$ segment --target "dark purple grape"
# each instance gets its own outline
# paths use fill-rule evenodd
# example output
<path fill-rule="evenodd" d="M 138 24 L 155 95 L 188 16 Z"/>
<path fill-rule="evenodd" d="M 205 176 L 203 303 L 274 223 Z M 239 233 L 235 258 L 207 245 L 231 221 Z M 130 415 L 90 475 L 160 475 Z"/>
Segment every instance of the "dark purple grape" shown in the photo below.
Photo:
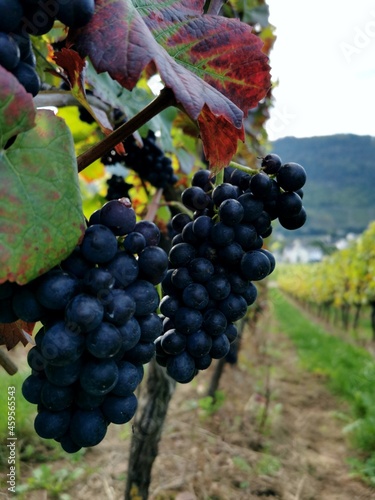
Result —
<path fill-rule="evenodd" d="M 46 409 L 42 409 L 35 418 L 34 423 L 34 427 L 37 434 L 41 437 L 45 439 L 56 439 L 61 437 L 67 432 L 69 425 L 71 417 L 71 411 L 67 409 L 60 411 L 51 411 Z"/>
<path fill-rule="evenodd" d="M 0 31 L 6 33 L 14 31 L 19 25 L 22 19 L 23 15 L 23 9 L 20 0 L 12 0 L 11 6 L 8 0 L 0 0 Z"/>
<path fill-rule="evenodd" d="M 36 292 L 36 296 L 39 302 L 45 307 L 52 310 L 64 309 L 73 296 L 79 291 L 79 282 L 75 277 L 68 273 L 61 270 L 53 270 L 46 273 L 40 280 Z"/>
<path fill-rule="evenodd" d="M 26 286 L 19 288 L 14 294 L 12 300 L 12 307 L 14 312 L 18 318 L 24 321 L 29 322 L 36 322 L 41 320 L 47 313 L 47 309 L 38 301 L 36 296 L 33 290 Z"/>
<path fill-rule="evenodd" d="M 209 299 L 209 295 L 207 289 L 202 285 L 198 283 L 192 283 L 185 288 L 182 294 L 183 301 L 186 306 L 195 309 L 202 310 L 208 305 Z"/>
<path fill-rule="evenodd" d="M 294 192 L 284 192 L 279 195 L 277 202 L 277 208 L 279 217 L 291 217 L 298 214 L 302 208 L 302 201 L 300 197 Z"/>
<path fill-rule="evenodd" d="M 154 342 L 156 338 L 157 338 L 162 334 L 163 330 L 163 324 L 161 319 L 158 314 L 154 313 L 149 314 L 144 316 L 138 316 L 138 322 L 140 327 L 141 333 L 140 340 L 143 342 Z"/>
<path fill-rule="evenodd" d="M 99 359 L 93 357 L 85 362 L 82 368 L 80 376 L 80 382 L 81 386 L 86 392 L 95 396 L 107 394 L 114 388 L 118 380 L 118 368 L 116 362 L 112 359 Z"/>
<path fill-rule="evenodd" d="M 100 223 L 111 229 L 114 234 L 123 236 L 133 231 L 136 224 L 136 215 L 134 209 L 126 202 L 126 198 L 118 200 L 111 200 L 104 204 L 100 211 Z"/>
<path fill-rule="evenodd" d="M 192 278 L 195 282 L 204 283 L 214 275 L 214 267 L 211 261 L 202 257 L 199 257 L 194 259 L 189 263 L 188 268 L 189 273 Z"/>
<path fill-rule="evenodd" d="M 280 187 L 286 191 L 296 191 L 302 188 L 306 181 L 306 172 L 304 168 L 298 163 L 291 162 L 283 165 L 277 174 L 277 181 Z"/>
<path fill-rule="evenodd" d="M 59 321 L 45 330 L 45 334 L 41 343 L 41 354 L 49 365 L 62 366 L 70 364 L 76 361 L 81 355 L 84 349 L 84 336 L 78 332 L 74 332 L 68 328 L 66 324 L 62 321 Z"/>
<path fill-rule="evenodd" d="M 181 200 L 184 205 L 191 210 L 202 210 L 208 206 L 210 202 L 210 198 L 203 189 L 197 186 L 191 186 L 193 187 L 186 188 L 183 192 L 181 196 Z"/>
<path fill-rule="evenodd" d="M 20 50 L 17 44 L 13 38 L 5 33 L 0 33 L 0 65 L 4 67 L 6 70 L 11 71 L 17 66 L 20 60 Z"/>
<path fill-rule="evenodd" d="M 181 353 L 185 350 L 187 338 L 184 334 L 179 332 L 175 329 L 171 329 L 166 332 L 162 335 L 161 342 L 161 346 L 165 353 L 171 355 L 176 355 Z"/>
<path fill-rule="evenodd" d="M 57 0 L 59 7 L 56 17 L 60 21 L 67 26 L 71 28 L 77 29 L 83 27 L 89 22 L 93 15 L 95 10 L 95 0 Z"/>
<path fill-rule="evenodd" d="M 242 220 L 244 216 L 244 207 L 240 202 L 235 199 L 228 199 L 223 201 L 220 205 L 219 210 L 219 214 L 220 220 L 224 223 L 229 226 L 235 226 L 239 224 Z"/>
<path fill-rule="evenodd" d="M 252 193 L 244 193 L 238 198 L 238 202 L 242 205 L 244 210 L 244 214 L 242 220 L 245 223 L 250 223 L 258 218 L 262 212 L 264 208 L 263 202 L 259 199 L 255 197 Z"/>
<path fill-rule="evenodd" d="M 202 330 L 199 330 L 186 337 L 186 350 L 195 358 L 199 358 L 206 355 L 210 352 L 212 345 L 213 341 L 211 336 L 206 333 Z"/>
<path fill-rule="evenodd" d="M 145 221 L 140 221 L 136 223 L 134 230 L 136 232 L 140 232 L 144 237 L 146 241 L 147 246 L 153 245 L 151 246 L 158 246 L 160 239 L 160 231 L 156 224 L 150 221 L 143 220 Z"/>
<path fill-rule="evenodd" d="M 137 407 L 137 399 L 134 394 L 130 394 L 124 397 L 120 397 L 113 395 L 107 397 L 101 407 L 104 415 L 108 421 L 117 424 L 123 424 L 127 422 L 132 419 L 135 414 Z"/>
<path fill-rule="evenodd" d="M 192 379 L 195 376 L 196 370 L 194 358 L 188 353 L 184 351 L 179 354 L 170 357 L 167 362 L 167 372 L 172 378 L 178 382 L 182 383 L 186 383 Z"/>
<path fill-rule="evenodd" d="M 102 322 L 99 327 L 89 332 L 86 337 L 86 349 L 94 356 L 98 358 L 109 358 L 118 353 L 122 345 L 122 337 L 119 331 L 112 323 Z"/>
<path fill-rule="evenodd" d="M 210 171 L 208 170 L 198 170 L 193 176 L 191 183 L 192 186 L 197 186 L 201 188 L 206 192 L 212 190 L 215 182 L 216 177 L 212 175 Z"/>
<path fill-rule="evenodd" d="M 247 304 L 245 299 L 241 295 L 233 293 L 230 293 L 224 300 L 220 301 L 218 306 L 220 310 L 225 316 L 228 322 L 233 322 L 238 320 L 245 316 L 247 309 Z"/>
<path fill-rule="evenodd" d="M 226 356 L 228 353 L 230 349 L 230 343 L 228 337 L 224 334 L 223 334 L 213 337 L 212 338 L 212 345 L 209 354 L 212 358 L 216 359 L 220 359 Z"/>
<path fill-rule="evenodd" d="M 74 412 L 72 416 L 69 428 L 70 430 L 70 437 L 75 444 L 80 447 L 90 447 L 95 446 L 103 440 L 107 431 L 107 421 L 102 412 L 99 408 L 91 410 L 83 410 L 79 409 Z"/>
<path fill-rule="evenodd" d="M 191 221 L 191 219 L 189 215 L 184 213 L 180 213 L 176 215 L 171 219 L 171 223 L 172 227 L 176 232 L 180 233 L 187 223 Z"/>
<path fill-rule="evenodd" d="M 236 187 L 229 183 L 223 183 L 215 187 L 212 193 L 212 199 L 214 203 L 218 208 L 224 200 L 231 199 L 236 199 L 238 194 Z"/>
<path fill-rule="evenodd" d="M 297 214 L 291 217 L 280 217 L 279 219 L 280 225 L 286 229 L 290 230 L 294 230 L 298 229 L 304 225 L 306 221 L 307 217 L 306 211 L 305 211 L 304 207 L 302 207 L 300 212 Z"/>
<path fill-rule="evenodd" d="M 101 224 L 95 224 L 87 228 L 81 245 L 81 251 L 84 258 L 90 262 L 94 263 L 103 264 L 112 260 L 115 256 L 117 252 L 117 239 L 111 230 L 107 227 Z"/>
<path fill-rule="evenodd" d="M 111 392 L 112 395 L 123 397 L 128 396 L 133 393 L 140 383 L 143 377 L 140 371 L 137 366 L 127 361 L 119 361 L 118 364 L 118 372 L 119 374 L 117 383 Z"/>
<path fill-rule="evenodd" d="M 227 328 L 227 320 L 224 314 L 220 310 L 216 309 L 208 309 L 204 314 L 202 327 L 209 335 L 216 336 L 221 334 L 225 332 Z"/>
<path fill-rule="evenodd" d="M 65 311 L 65 317 L 68 327 L 72 330 L 78 332 L 87 332 L 98 327 L 103 319 L 104 313 L 104 307 L 100 300 L 87 294 L 81 293 L 72 298 L 68 304 Z"/>
<path fill-rule="evenodd" d="M 173 246 L 169 253 L 169 260 L 173 267 L 178 268 L 176 267 L 187 266 L 190 261 L 196 257 L 196 251 L 194 247 L 188 243 L 180 243 Z"/>
<path fill-rule="evenodd" d="M 266 255 L 258 250 L 254 250 L 245 253 L 241 261 L 241 272 L 245 279 L 252 281 L 262 280 L 264 278 L 270 273 L 271 267 L 270 261 Z"/>
<path fill-rule="evenodd" d="M 124 251 L 119 251 L 110 262 L 108 262 L 106 267 L 109 272 L 115 279 L 115 287 L 126 287 L 132 283 L 136 281 L 139 272 L 138 263 L 136 259 L 131 255 Z"/>
<path fill-rule="evenodd" d="M 272 182 L 269 176 L 266 173 L 260 172 L 251 177 L 250 184 L 249 182 L 249 187 L 251 191 L 256 197 L 260 198 L 264 198 L 270 195 Z"/>
<path fill-rule="evenodd" d="M 144 342 L 140 341 L 137 345 L 130 349 L 125 352 L 123 359 L 129 361 L 134 364 L 145 364 L 151 361 L 155 354 L 155 347 L 154 342 Z"/>
<path fill-rule="evenodd" d="M 180 307 L 176 312 L 174 319 L 174 324 L 176 329 L 180 332 L 186 335 L 198 330 L 202 326 L 203 318 L 201 312 L 198 310 L 186 307 Z"/>
<path fill-rule="evenodd" d="M 136 306 L 135 313 L 136 316 L 145 316 L 153 312 L 157 309 L 159 302 L 159 298 L 158 293 L 154 286 L 150 282 L 143 280 L 138 280 L 126 288 L 126 292 L 130 295 L 135 302 Z"/>
<path fill-rule="evenodd" d="M 39 76 L 35 70 L 31 65 L 24 62 L 20 61 L 17 65 L 12 71 L 13 75 L 16 77 L 20 84 L 24 86 L 26 92 L 30 93 L 34 98 L 38 93 L 41 85 Z"/>
<path fill-rule="evenodd" d="M 107 298 L 107 302 L 105 306 L 104 316 L 105 320 L 110 322 L 117 326 L 123 325 L 129 320 L 130 320 L 135 313 L 136 309 L 136 303 L 134 297 L 129 289 L 124 290 L 120 289 L 115 289 L 110 292 Z"/>
<path fill-rule="evenodd" d="M 129 234 L 126 237 L 123 243 L 124 247 L 124 249 L 128 252 L 132 254 L 139 254 L 146 246 L 146 240 L 142 234 L 134 231 Z"/>
<path fill-rule="evenodd" d="M 41 402 L 46 409 L 53 411 L 59 411 L 64 410 L 70 407 L 73 402 L 74 398 L 75 389 L 72 385 L 68 386 L 57 386 L 46 380 L 42 388 L 41 393 Z"/>
<path fill-rule="evenodd" d="M 265 156 L 262 160 L 261 166 L 266 174 L 275 174 L 280 170 L 282 163 L 281 158 L 276 154 L 271 153 Z"/>
<path fill-rule="evenodd" d="M 150 281 L 154 284 L 158 284 L 164 276 L 167 270 L 168 266 L 168 257 L 165 251 L 161 248 L 157 246 L 148 246 L 139 254 L 138 263 L 139 271 L 144 278 Z"/>

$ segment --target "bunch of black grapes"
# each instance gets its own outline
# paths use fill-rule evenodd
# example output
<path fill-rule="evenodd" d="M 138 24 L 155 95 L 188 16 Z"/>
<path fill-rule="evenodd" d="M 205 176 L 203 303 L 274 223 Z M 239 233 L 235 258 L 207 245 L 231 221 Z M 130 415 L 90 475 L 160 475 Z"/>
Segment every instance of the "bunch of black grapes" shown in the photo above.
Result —
<path fill-rule="evenodd" d="M 36 431 L 41 437 L 58 441 L 66 452 L 75 452 L 82 448 L 96 445 L 104 438 L 109 423 L 122 424 L 132 419 L 137 407 L 137 399 L 134 393 L 143 376 L 143 364 L 148 363 L 155 354 L 155 339 L 162 334 L 162 320 L 157 313 L 160 298 L 155 287 L 167 275 L 168 255 L 159 247 L 160 231 L 154 223 L 146 221 L 136 221 L 136 215 L 127 199 L 110 201 L 92 215 L 81 243 L 60 265 L 24 286 L 7 283 L 0 286 L 0 322 L 9 322 L 19 319 L 30 322 L 42 321 L 43 326 L 35 336 L 35 346 L 29 351 L 28 362 L 33 372 L 24 381 L 22 391 L 26 400 L 38 406 L 38 412 L 34 423 Z"/>
<path fill-rule="evenodd" d="M 281 225 L 289 229 L 296 229 L 304 224 L 306 216 L 301 197 L 306 178 L 305 170 L 301 165 L 294 163 L 282 164 L 279 156 L 272 154 L 265 157 L 262 162 L 262 169 L 253 176 L 236 169 L 226 168 L 223 183 L 215 187 L 208 171 L 200 170 L 193 176 L 192 186 L 183 191 L 181 199 L 186 208 L 194 212 L 193 220 L 185 213 L 176 214 L 171 221 L 175 234 L 169 256 L 169 270 L 162 284 L 164 296 L 160 304 L 160 312 L 164 316 L 163 333 L 156 341 L 156 359 L 159 364 L 166 367 L 168 374 L 180 383 L 188 383 L 200 371 L 209 367 L 213 359 L 219 359 L 229 355 L 231 343 L 237 338 L 236 321 L 245 316 L 248 307 L 256 301 L 257 289 L 253 282 L 262 280 L 274 270 L 275 260 L 272 254 L 263 247 L 263 239 L 272 233 L 272 220 L 278 218 Z"/>
<path fill-rule="evenodd" d="M 0 0 L 0 65 L 13 74 L 30 94 L 36 96 L 40 89 L 40 79 L 35 69 L 36 61 L 32 48 L 30 36 L 41 36 L 49 32 L 52 28 L 56 19 L 68 27 L 75 28 L 80 28 L 89 22 L 94 12 L 95 6 L 95 0 Z"/>
<path fill-rule="evenodd" d="M 123 176 L 114 174 L 112 174 L 110 178 L 106 181 L 107 185 L 107 189 L 106 200 L 110 201 L 111 200 L 115 200 L 121 198 L 127 198 L 131 199 L 129 193 L 129 191 L 133 186 L 125 181 Z"/>
<path fill-rule="evenodd" d="M 123 143 L 127 154 L 124 156 L 119 155 L 113 150 L 102 158 L 103 164 L 110 166 L 116 163 L 121 163 L 136 172 L 140 178 L 157 188 L 164 188 L 168 185 L 172 185 L 176 183 L 178 179 L 173 170 L 171 159 L 167 157 L 157 144 L 155 135 L 153 131 L 149 130 L 147 137 L 142 139 L 143 146 L 138 145 L 133 135 L 129 136 Z"/>

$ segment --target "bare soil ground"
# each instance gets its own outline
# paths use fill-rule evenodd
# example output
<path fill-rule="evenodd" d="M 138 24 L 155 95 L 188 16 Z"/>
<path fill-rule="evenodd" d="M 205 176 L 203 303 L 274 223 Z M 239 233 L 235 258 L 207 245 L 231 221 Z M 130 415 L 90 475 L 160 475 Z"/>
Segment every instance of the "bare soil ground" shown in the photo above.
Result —
<path fill-rule="evenodd" d="M 364 500 L 375 499 L 375 491 L 350 474 L 346 458 L 356 455 L 347 442 L 342 430 L 344 423 L 337 416 L 345 410 L 345 404 L 333 397 L 325 387 L 324 380 L 300 368 L 293 344 L 279 331 L 269 312 L 265 313 L 255 332 L 245 330 L 238 366 L 226 365 L 219 389 L 224 395 L 224 402 L 212 415 L 204 406 L 204 398 L 215 366 L 200 374 L 192 384 L 178 386 L 171 403 L 152 477 L 149 500 L 247 500 L 264 498 L 286 500 Z M 48 464 L 54 469 L 84 467 L 86 472 L 66 492 L 74 500 L 100 499 L 119 500 L 123 498 L 127 465 L 131 424 L 122 427 L 111 425 L 105 439 L 99 446 L 89 450 L 77 464 L 61 460 Z M 39 490 L 27 493 L 26 499 L 37 500 L 52 498 L 45 491 Z M 25 480 L 37 463 L 29 462 L 21 464 L 21 482 Z"/>

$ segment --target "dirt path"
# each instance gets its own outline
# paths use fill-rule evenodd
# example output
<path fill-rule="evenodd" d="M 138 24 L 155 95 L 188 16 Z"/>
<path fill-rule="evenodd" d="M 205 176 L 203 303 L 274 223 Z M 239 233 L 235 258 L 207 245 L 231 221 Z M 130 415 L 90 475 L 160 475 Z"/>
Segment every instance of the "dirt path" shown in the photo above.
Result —
<path fill-rule="evenodd" d="M 330 394 L 319 377 L 305 372 L 299 366 L 295 351 L 289 340 L 281 333 L 269 315 L 265 315 L 255 333 L 245 332 L 239 365 L 234 367 L 227 365 L 219 387 L 225 397 L 220 408 L 211 416 L 204 405 L 204 398 L 213 369 L 203 372 L 192 384 L 179 386 L 173 398 L 160 447 L 160 452 L 154 466 L 150 500 L 248 500 L 264 498 L 287 500 L 360 500 L 375 499 L 375 491 L 349 475 L 346 457 L 356 455 L 346 443 L 342 431 L 343 423 L 335 416 L 346 408 Z M 110 426 L 109 434 L 100 445 L 86 453 L 81 462 L 73 465 L 61 461 L 52 464 L 54 469 L 61 467 L 86 467 L 88 472 L 67 491 L 74 500 L 100 499 L 119 500 L 123 498 L 124 484 L 131 426 Z M 49 498 L 44 491 L 28 492 L 27 500 Z M 28 463 L 21 466 L 23 475 L 27 475 L 35 464 Z"/>

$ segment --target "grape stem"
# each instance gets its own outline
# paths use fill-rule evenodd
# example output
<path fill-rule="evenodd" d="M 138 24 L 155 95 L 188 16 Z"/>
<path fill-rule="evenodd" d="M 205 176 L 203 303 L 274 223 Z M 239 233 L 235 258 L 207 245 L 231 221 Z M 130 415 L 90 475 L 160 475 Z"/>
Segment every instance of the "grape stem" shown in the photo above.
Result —
<path fill-rule="evenodd" d="M 78 172 L 80 172 L 124 140 L 132 134 L 148 121 L 165 109 L 171 106 L 176 106 L 177 102 L 172 90 L 168 88 L 164 88 L 156 98 L 152 101 L 141 111 L 107 136 L 104 139 L 82 154 L 77 158 Z"/>
<path fill-rule="evenodd" d="M 254 175 L 260 172 L 260 169 L 252 169 L 249 167 L 245 166 L 233 161 L 232 160 L 229 164 L 229 167 L 235 168 L 244 172 L 250 175 Z"/>
<path fill-rule="evenodd" d="M 159 188 L 156 192 L 151 201 L 148 205 L 147 213 L 143 220 L 145 220 L 153 222 L 155 218 L 157 210 L 159 209 L 160 205 L 161 198 L 163 193 L 163 188 Z"/>
<path fill-rule="evenodd" d="M 215 181 L 215 186 L 219 186 L 219 185 L 223 184 L 224 180 L 224 169 L 222 169 L 216 174 Z"/>

